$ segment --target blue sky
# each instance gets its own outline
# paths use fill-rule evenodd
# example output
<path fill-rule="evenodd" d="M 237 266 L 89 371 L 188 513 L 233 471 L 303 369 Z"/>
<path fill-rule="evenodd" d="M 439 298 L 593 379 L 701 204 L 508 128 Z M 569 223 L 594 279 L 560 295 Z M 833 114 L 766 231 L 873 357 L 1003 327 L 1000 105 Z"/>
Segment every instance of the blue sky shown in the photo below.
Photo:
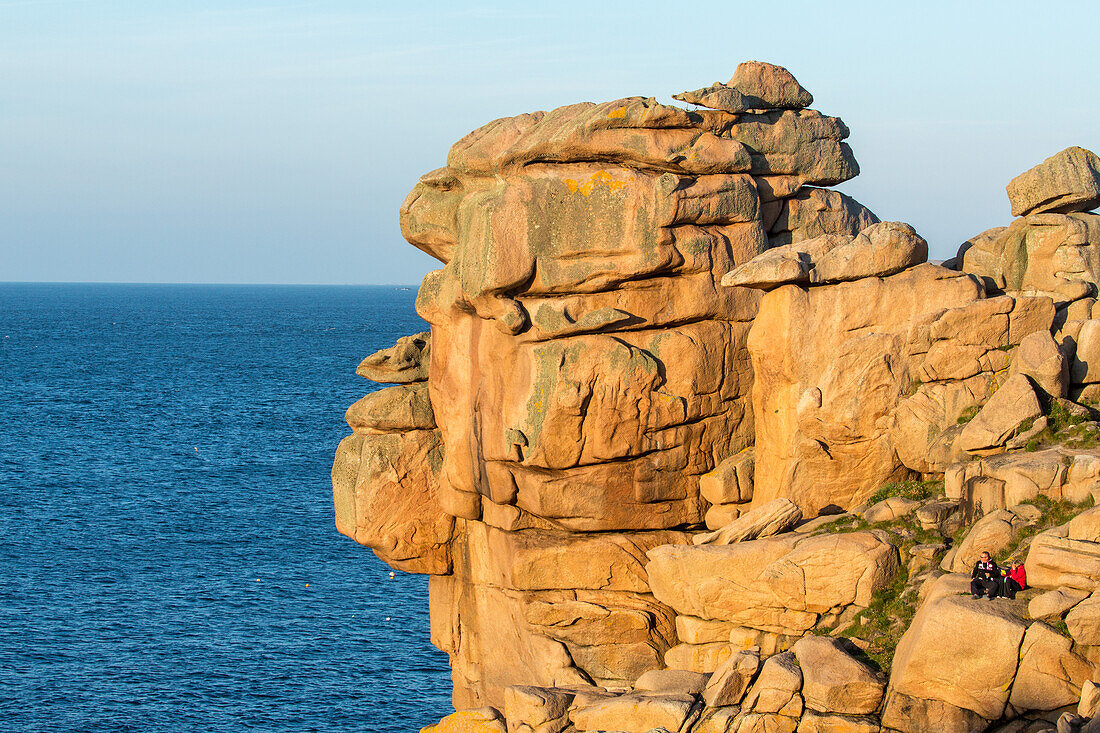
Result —
<path fill-rule="evenodd" d="M 1011 221 L 1004 186 L 1012 176 L 1072 143 L 1100 151 L 1100 94 L 1092 36 L 1100 17 L 1100 3 L 735 3 L 559 2 L 554 4 L 309 2 L 0 1 L 0 280 L 187 282 L 416 283 L 436 262 L 402 242 L 396 210 L 419 175 L 442 164 L 450 143 L 489 119 L 581 101 L 645 94 L 668 102 L 671 94 L 727 79 L 742 59 L 766 60 L 787 66 L 815 96 L 815 108 L 844 118 L 863 174 L 840 187 L 886 219 L 910 221 L 930 241 L 932 258 L 947 258 L 967 236 Z"/>

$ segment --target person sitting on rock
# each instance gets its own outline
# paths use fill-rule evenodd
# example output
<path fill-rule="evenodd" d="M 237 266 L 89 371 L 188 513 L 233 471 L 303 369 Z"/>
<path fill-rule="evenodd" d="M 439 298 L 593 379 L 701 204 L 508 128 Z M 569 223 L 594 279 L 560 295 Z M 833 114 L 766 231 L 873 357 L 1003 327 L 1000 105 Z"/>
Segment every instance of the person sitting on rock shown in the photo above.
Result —
<path fill-rule="evenodd" d="M 1010 569 L 1004 570 L 1001 580 L 1001 586 L 1000 591 L 1003 596 L 1009 599 L 1014 599 L 1017 592 L 1021 591 L 1027 587 L 1026 578 L 1026 572 L 1023 564 L 1017 559 L 1010 560 Z"/>
<path fill-rule="evenodd" d="M 984 594 L 991 600 L 996 597 L 1000 589 L 1001 581 L 1001 573 L 999 568 L 988 552 L 983 551 L 972 572 L 971 591 L 974 599 L 978 599 Z"/>

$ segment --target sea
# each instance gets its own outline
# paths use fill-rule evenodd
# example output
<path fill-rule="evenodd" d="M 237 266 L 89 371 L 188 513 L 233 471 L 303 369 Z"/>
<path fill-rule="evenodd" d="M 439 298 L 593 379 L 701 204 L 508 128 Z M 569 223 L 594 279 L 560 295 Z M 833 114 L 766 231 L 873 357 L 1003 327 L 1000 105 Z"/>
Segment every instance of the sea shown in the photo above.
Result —
<path fill-rule="evenodd" d="M 329 473 L 338 441 L 350 432 L 342 417 L 348 405 L 379 386 L 354 374 L 360 359 L 428 326 L 414 312 L 415 287 L 47 284 L 0 284 L 0 731 L 37 732 L 68 731 L 236 731 L 415 732 L 450 712 L 447 656 L 429 645 L 426 577 L 397 573 L 335 529 Z"/>

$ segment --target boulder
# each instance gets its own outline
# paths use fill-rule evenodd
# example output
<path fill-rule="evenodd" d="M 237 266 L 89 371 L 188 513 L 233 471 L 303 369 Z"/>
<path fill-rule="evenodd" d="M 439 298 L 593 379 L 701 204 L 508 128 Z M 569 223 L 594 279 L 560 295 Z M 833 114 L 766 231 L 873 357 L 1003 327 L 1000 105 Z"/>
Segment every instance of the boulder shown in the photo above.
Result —
<path fill-rule="evenodd" d="M 399 338 L 394 346 L 379 351 L 365 358 L 359 365 L 356 371 L 359 375 L 376 382 L 401 384 L 427 381 L 430 361 L 430 351 L 431 337 L 429 331 Z"/>
<path fill-rule="evenodd" d="M 886 700 L 881 717 L 883 728 L 911 733 L 970 733 L 987 729 L 988 721 L 974 711 L 936 699 L 927 699 L 909 696 L 890 688 L 886 694 Z"/>
<path fill-rule="evenodd" d="M 904 497 L 890 497 L 873 505 L 862 514 L 862 518 L 871 523 L 890 521 L 907 515 L 912 512 L 920 505 L 919 501 L 908 499 Z"/>
<path fill-rule="evenodd" d="M 570 691 L 562 689 L 527 686 L 512 686 L 505 689 L 505 715 L 508 733 L 557 733 L 569 725 L 568 711 L 575 697 Z"/>
<path fill-rule="evenodd" d="M 783 109 L 800 110 L 812 104 L 813 96 L 798 83 L 794 76 L 786 68 L 763 62 L 749 61 L 739 64 L 732 78 L 725 84 L 716 82 L 712 86 L 689 92 L 673 95 L 675 99 L 717 110 L 733 113 L 740 113 L 752 110 L 764 110 Z"/>
<path fill-rule="evenodd" d="M 626 733 L 647 733 L 655 728 L 664 728 L 670 731 L 679 731 L 692 709 L 696 698 L 690 695 L 647 693 L 632 693 L 596 701 L 592 705 L 571 709 L 570 718 L 577 731 L 622 731 Z"/>
<path fill-rule="evenodd" d="M 1092 646 L 1100 645 L 1100 595 L 1094 593 L 1073 607 L 1068 613 L 1065 618 L 1066 625 L 1073 639 L 1079 644 Z"/>
<path fill-rule="evenodd" d="M 881 729 L 880 723 L 873 717 L 848 716 L 819 714 L 813 711 L 806 711 L 798 723 L 797 733 L 878 733 Z"/>
<path fill-rule="evenodd" d="M 651 670 L 640 676 L 634 684 L 635 692 L 652 692 L 682 694 L 701 694 L 710 678 L 707 674 L 680 670 Z"/>
<path fill-rule="evenodd" d="M 764 252 L 726 274 L 722 280 L 722 285 L 730 287 L 746 287 L 764 290 L 770 290 L 785 284 L 811 284 L 816 261 L 820 259 L 831 249 L 839 246 L 850 238 L 842 235 L 825 234 L 816 238 L 797 243 L 775 247 Z"/>
<path fill-rule="evenodd" d="M 728 525 L 736 520 L 744 513 L 748 511 L 750 505 L 746 503 L 744 504 L 716 504 L 711 506 L 707 511 L 704 517 L 704 523 L 709 530 L 716 531 Z"/>
<path fill-rule="evenodd" d="M 909 225 L 898 222 L 873 223 L 855 236 L 829 233 L 816 238 L 773 248 L 731 271 L 722 281 L 722 285 L 750 287 L 769 290 L 784 284 L 818 284 L 858 280 L 863 278 L 888 276 L 927 261 L 927 244 Z"/>
<path fill-rule="evenodd" d="M 739 504 L 752 500 L 753 484 L 753 448 L 746 448 L 737 454 L 724 460 L 712 471 L 699 477 L 699 492 L 705 499 L 713 504 Z"/>
<path fill-rule="evenodd" d="M 769 108 L 798 109 L 808 107 L 813 101 L 812 95 L 798 83 L 794 76 L 786 69 L 780 66 L 758 61 L 747 61 L 739 64 L 728 84 L 745 95 L 761 100 Z"/>
<path fill-rule="evenodd" d="M 1018 518 L 1031 523 L 1037 517 L 1028 517 L 1037 510 L 1024 503 L 1043 496 L 1056 501 L 1066 498 L 1063 490 L 1068 472 L 1067 464 L 1073 465 L 1062 448 L 1054 448 L 1031 452 L 999 454 L 986 457 L 979 461 L 972 461 L 944 475 L 948 496 L 959 499 L 972 511 L 979 509 L 988 513 L 1008 506 Z"/>
<path fill-rule="evenodd" d="M 910 225 L 900 222 L 880 222 L 863 229 L 858 235 L 833 247 L 816 259 L 810 273 L 811 283 L 824 283 L 856 280 L 867 277 L 882 277 L 894 274 L 927 261 L 928 244 Z"/>
<path fill-rule="evenodd" d="M 775 535 L 789 530 L 801 521 L 802 513 L 796 504 L 785 498 L 779 498 L 765 504 L 757 506 L 717 531 L 693 536 L 694 545 L 712 544 L 723 545 Z"/>
<path fill-rule="evenodd" d="M 923 530 L 933 530 L 939 527 L 946 520 L 958 511 L 958 503 L 950 501 L 926 501 L 915 510 L 915 516 Z"/>
<path fill-rule="evenodd" d="M 345 417 L 348 424 L 353 430 L 373 433 L 384 432 L 405 432 L 417 430 L 433 430 L 436 426 L 426 383 L 416 383 L 390 387 L 373 392 L 352 405 L 347 411 Z"/>
<path fill-rule="evenodd" d="M 1008 357 L 1001 352 L 992 352 L 984 345 L 967 344 L 952 340 L 940 340 L 932 343 L 919 368 L 919 377 L 922 383 L 949 380 L 963 380 L 979 374 L 984 370 L 1000 371 L 990 360 L 996 354 L 1001 353 L 1006 363 Z"/>
<path fill-rule="evenodd" d="M 1076 703 L 1080 700 L 1082 684 L 1094 673 L 1093 665 L 1071 651 L 1073 642 L 1044 623 L 1036 622 L 1030 626 L 1024 636 L 1020 652 L 1020 662 L 1012 687 L 1009 704 L 1017 710 L 1051 710 Z"/>
<path fill-rule="evenodd" d="M 806 707 L 819 712 L 858 715 L 876 712 L 882 699 L 885 682 L 871 667 L 853 657 L 841 647 L 838 640 L 811 635 L 799 640 L 791 649 L 802 671 L 803 682 L 801 691 Z"/>
<path fill-rule="evenodd" d="M 965 243 L 960 249 L 958 258 L 961 270 L 981 278 L 988 291 L 1049 298 L 1062 309 L 1073 302 L 1090 297 L 1095 292 L 1100 269 L 1100 260 L 1093 254 L 1095 245 L 1100 241 L 1100 216 L 1086 213 L 1059 214 L 1041 213 L 1016 219 L 1009 227 L 990 231 Z M 1032 327 L 1021 335 L 1040 329 Z"/>
<path fill-rule="evenodd" d="M 703 699 L 708 707 L 716 707 L 739 704 L 760 667 L 760 656 L 758 648 L 735 653 L 719 665 L 710 678 L 703 692 Z"/>
<path fill-rule="evenodd" d="M 710 86 L 673 95 L 674 99 L 697 105 L 711 109 L 734 113 L 743 112 L 753 109 L 767 109 L 766 103 L 762 100 L 754 99 L 733 88 L 726 84 L 716 82 Z"/>
<path fill-rule="evenodd" d="M 1100 582 L 1100 544 L 1090 541 L 1075 540 L 1058 534 L 1057 530 L 1049 530 L 1036 536 L 1029 547 L 1026 563 L 1029 585 L 1034 587 L 1051 589 L 1065 587 L 1092 592 Z"/>
<path fill-rule="evenodd" d="M 1071 339 L 1073 347 L 1073 357 L 1069 367 L 1069 373 L 1070 381 L 1075 384 L 1091 384 L 1100 382 L 1100 320 L 1090 319 L 1081 322 L 1075 338 Z"/>
<path fill-rule="evenodd" d="M 1013 310 L 1016 302 L 1011 296 L 1002 296 L 981 298 L 968 303 L 948 308 L 934 317 L 928 327 L 928 335 L 932 343 L 943 341 L 953 341 L 960 345 L 979 346 L 989 349 L 1010 345 L 1010 314 Z"/>
<path fill-rule="evenodd" d="M 1051 212 L 1059 213 L 1088 211 L 1100 205 L 1100 158 L 1095 154 L 1083 148 L 1072 146 L 1048 158 L 1041 163 L 1012 179 L 1006 188 L 1014 216 L 1023 216 L 1034 213 Z"/>
<path fill-rule="evenodd" d="M 1015 540 L 1018 528 L 1024 524 L 1015 514 L 1008 510 L 998 509 L 985 515 L 974 524 L 957 547 L 949 566 L 943 569 L 956 573 L 970 572 L 974 566 L 982 552 L 988 552 L 995 558 Z"/>
<path fill-rule="evenodd" d="M 1023 338 L 1012 359 L 1011 374 L 1023 374 L 1030 378 L 1034 384 L 1048 395 L 1055 397 L 1065 397 L 1069 381 L 1069 366 L 1064 353 L 1054 341 L 1048 331 L 1036 331 Z"/>
<path fill-rule="evenodd" d="M 650 561 L 646 568 L 654 596 L 681 614 L 724 621 L 778 633 L 799 633 L 813 626 L 819 614 L 850 605 L 868 606 L 873 592 L 889 583 L 899 568 L 898 550 L 871 531 L 840 534 L 809 536 L 791 534 L 728 545 L 676 546 L 657 547 L 648 553 Z"/>
<path fill-rule="evenodd" d="M 897 647 L 890 673 L 890 691 L 901 696 L 888 695 L 882 723 L 888 727 L 908 730 L 925 729 L 921 724 L 904 727 L 900 721 L 914 717 L 922 721 L 930 708 L 920 700 L 948 704 L 947 712 L 953 720 L 974 722 L 969 714 L 951 712 L 953 707 L 966 710 L 987 721 L 998 719 L 1004 712 L 1019 658 L 1018 654 L 1026 627 L 1016 607 L 986 600 L 975 600 L 967 596 L 945 596 L 924 601 Z M 943 730 L 961 730 L 955 726 Z M 982 633 L 975 634 L 974 629 L 982 629 Z"/>
<path fill-rule="evenodd" d="M 967 411 L 976 408 L 986 401 L 996 388 L 990 373 L 985 373 L 979 357 L 973 363 L 973 368 L 978 370 L 972 377 L 942 381 L 923 381 L 918 385 L 914 393 L 901 398 L 893 416 L 890 437 L 899 460 L 909 469 L 923 473 L 942 472 L 966 455 L 954 448 L 954 442 L 964 426 L 959 424 L 960 417 Z M 998 351 L 986 352 L 983 347 L 959 347 L 972 348 L 985 354 L 1003 354 Z M 921 367 L 922 375 L 929 365 L 927 357 Z M 938 341 L 933 346 L 956 343 L 952 341 Z M 937 349 L 941 354 L 946 350 Z"/>
<path fill-rule="evenodd" d="M 451 549 L 449 544 L 454 530 L 454 519 L 443 511 L 438 502 L 438 472 L 442 459 L 439 432 L 432 430 L 412 430 L 398 433 L 377 433 L 355 432 L 340 442 L 331 472 L 337 531 L 374 550 L 378 557 L 396 569 L 411 572 L 443 574 L 451 569 Z"/>
<path fill-rule="evenodd" d="M 681 641 L 690 644 L 700 644 L 720 642 L 724 643 L 728 641 L 731 633 L 736 627 L 732 624 L 727 622 L 704 619 L 686 615 L 676 615 L 675 624 L 677 636 Z"/>
<path fill-rule="evenodd" d="M 1090 595 L 1088 591 L 1071 588 L 1063 587 L 1037 595 L 1030 600 L 1028 606 L 1028 613 L 1033 619 L 1050 622 L 1059 620 L 1072 608 Z"/>
<path fill-rule="evenodd" d="M 484 707 L 479 709 L 469 710 L 461 710 L 444 717 L 435 725 L 421 729 L 420 733 L 507 733 L 504 720 L 496 709 L 489 707 Z"/>
<path fill-rule="evenodd" d="M 1031 383 L 1024 374 L 1016 374 L 1008 379 L 995 393 L 963 430 L 956 441 L 956 446 L 961 450 L 973 453 L 986 452 L 1000 447 L 1011 438 L 1030 426 L 1029 422 L 1038 419 L 1042 414 L 1042 409 Z"/>
<path fill-rule="evenodd" d="M 711 674 L 735 651 L 728 642 L 711 642 L 699 644 L 684 643 L 673 646 L 665 652 L 664 661 L 666 666 L 671 669 L 698 673 Z"/>
<path fill-rule="evenodd" d="M 732 119 L 726 112 L 701 111 L 697 113 L 703 124 L 723 139 L 727 137 L 742 144 L 749 154 L 750 166 L 749 172 L 757 176 L 788 176 L 800 180 L 804 184 L 831 186 L 854 177 L 860 171 L 850 147 L 842 141 L 849 136 L 849 130 L 839 118 L 826 116 L 815 110 L 770 110 L 738 115 Z"/>
<path fill-rule="evenodd" d="M 774 202 L 775 216 L 773 221 L 765 222 L 769 233 L 769 246 L 775 247 L 802 242 L 828 234 L 853 236 L 880 220 L 871 211 L 857 201 L 835 190 L 807 187 L 803 187 L 789 197 Z M 757 178 L 759 188 L 761 179 Z"/>
<path fill-rule="evenodd" d="M 734 721 L 740 714 L 740 708 L 736 706 L 728 706 L 704 711 L 699 720 L 691 730 L 691 733 L 726 733 L 737 730 Z"/>
<path fill-rule="evenodd" d="M 1100 687 L 1094 682 L 1090 680 L 1086 680 L 1082 685 L 1081 696 L 1077 710 L 1078 715 L 1088 718 L 1094 718 L 1100 710 Z"/>
<path fill-rule="evenodd" d="M 756 679 L 747 693 L 742 704 L 743 709 L 750 712 L 769 713 L 779 713 L 789 707 L 802 688 L 803 675 L 793 652 L 788 651 L 770 657 L 764 662 Z"/>

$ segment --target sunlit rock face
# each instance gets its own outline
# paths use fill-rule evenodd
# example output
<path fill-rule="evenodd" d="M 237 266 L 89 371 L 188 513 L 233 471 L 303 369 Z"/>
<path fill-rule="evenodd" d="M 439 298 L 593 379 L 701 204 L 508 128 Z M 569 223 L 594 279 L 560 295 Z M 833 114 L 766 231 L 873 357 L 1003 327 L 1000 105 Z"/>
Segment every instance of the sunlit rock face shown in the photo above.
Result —
<path fill-rule="evenodd" d="M 753 290 L 719 287 L 720 276 L 768 248 L 769 231 L 761 209 L 796 195 L 802 183 L 840 180 L 855 173 L 840 121 L 807 111 L 691 113 L 636 97 L 597 105 L 582 105 L 492 122 L 454 145 L 446 167 L 425 177 L 402 206 L 402 227 L 409 241 L 447 263 L 424 280 L 417 309 L 433 326 L 432 401 L 446 449 L 440 480 L 441 502 L 454 515 L 478 520 L 484 500 L 535 515 L 570 530 L 657 529 L 698 522 L 702 518 L 696 478 L 752 441 L 751 370 L 743 344 L 760 296 Z"/>
<path fill-rule="evenodd" d="M 423 176 L 400 208 L 404 238 L 444 264 L 424 278 L 416 308 L 432 329 L 364 360 L 360 374 L 399 385 L 374 393 L 348 411 L 353 434 L 341 444 L 333 472 L 338 528 L 399 569 L 431 574 L 432 641 L 451 655 L 455 706 L 501 705 L 506 685 L 631 684 L 642 672 L 662 666 L 665 652 L 677 643 L 673 611 L 650 593 L 645 553 L 656 546 L 687 543 L 711 505 L 699 493 L 699 478 L 754 443 L 753 367 L 746 340 L 762 296 L 758 289 L 721 286 L 722 276 L 773 246 L 829 234 L 854 235 L 878 219 L 854 200 L 823 188 L 858 174 L 843 122 L 805 108 L 813 98 L 781 67 L 747 63 L 716 97 L 688 100 L 710 108 L 689 111 L 640 97 L 577 105 L 493 121 L 454 143 L 444 167 Z M 726 103 L 735 92 L 743 109 Z"/>
<path fill-rule="evenodd" d="M 455 143 L 444 167 L 423 176 L 400 209 L 404 237 L 444 264 L 424 278 L 416 308 L 432 327 L 364 359 L 357 373 L 390 385 L 352 404 L 332 472 L 337 527 L 397 569 L 430 574 L 431 641 L 450 656 L 456 709 L 431 731 L 694 730 L 971 730 L 1024 714 L 1093 699 L 1097 651 L 1098 509 L 1038 534 L 1028 551 L 1031 582 L 1055 595 L 1031 601 L 1036 619 L 1064 613 L 1069 636 L 1023 615 L 1023 605 L 982 603 L 962 596 L 968 575 L 938 576 L 933 567 L 966 571 L 978 548 L 1005 547 L 1043 512 L 1026 500 L 1100 497 L 1098 451 L 1033 450 L 1057 411 L 1081 422 L 1094 413 L 1070 399 L 1100 398 L 1100 314 L 1095 309 L 1100 266 L 1100 217 L 1086 212 L 1100 201 L 1100 164 L 1091 152 L 1071 147 L 1021 175 L 1007 187 L 1017 221 L 971 239 L 952 263 L 927 263 L 928 243 L 905 222 L 882 222 L 858 202 L 826 188 L 858 173 L 843 122 L 806 108 L 813 98 L 784 68 L 748 61 L 730 80 L 676 96 L 703 109 L 686 110 L 635 97 L 495 120 Z M 916 476 L 944 478 L 944 497 L 867 502 L 884 484 Z M 923 604 L 910 622 L 890 614 L 897 647 L 866 613 L 892 596 Z M 828 635 L 844 631 L 869 648 L 894 653 L 889 681 Z M 932 537 L 956 535 L 983 508 L 989 511 L 956 547 L 915 542 L 915 522 Z M 972 631 L 997 628 L 999 645 Z M 943 665 L 942 646 L 958 663 Z"/>

